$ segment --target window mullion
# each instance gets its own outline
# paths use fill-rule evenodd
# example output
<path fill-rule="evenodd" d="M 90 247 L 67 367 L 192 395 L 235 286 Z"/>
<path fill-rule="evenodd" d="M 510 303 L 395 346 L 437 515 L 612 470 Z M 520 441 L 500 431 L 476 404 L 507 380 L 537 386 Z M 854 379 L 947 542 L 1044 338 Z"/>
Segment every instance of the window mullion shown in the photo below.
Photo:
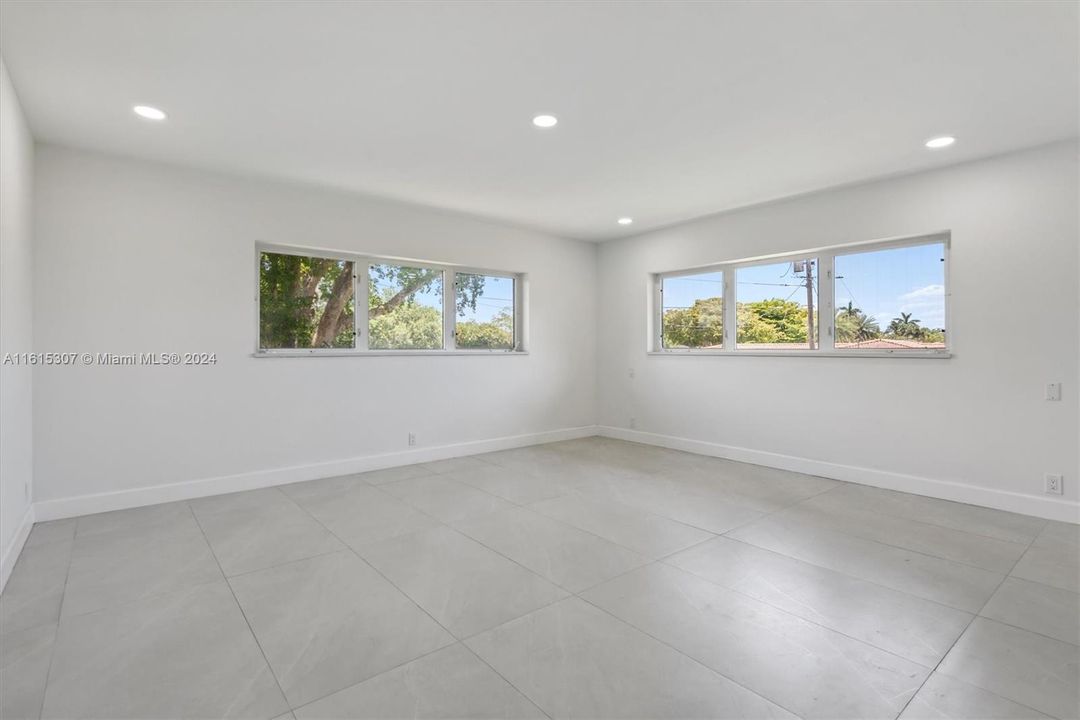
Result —
<path fill-rule="evenodd" d="M 361 259 L 354 262 L 354 348 L 359 351 L 369 351 L 369 334 L 368 319 L 370 283 L 370 263 L 365 259 Z"/>
<path fill-rule="evenodd" d="M 836 317 L 835 302 L 834 255 L 830 253 L 820 253 L 818 257 L 819 264 L 818 287 L 819 310 L 818 321 L 818 351 L 828 353 L 835 351 L 835 321 Z"/>
<path fill-rule="evenodd" d="M 443 350 L 452 351 L 456 349 L 456 310 L 457 274 L 454 270 L 443 269 L 443 333 L 444 337 Z"/>
<path fill-rule="evenodd" d="M 726 265 L 723 269 L 723 289 L 724 303 L 723 308 L 725 333 L 723 351 L 732 352 L 736 350 L 737 326 L 737 298 L 735 276 L 736 272 L 734 267 Z"/>

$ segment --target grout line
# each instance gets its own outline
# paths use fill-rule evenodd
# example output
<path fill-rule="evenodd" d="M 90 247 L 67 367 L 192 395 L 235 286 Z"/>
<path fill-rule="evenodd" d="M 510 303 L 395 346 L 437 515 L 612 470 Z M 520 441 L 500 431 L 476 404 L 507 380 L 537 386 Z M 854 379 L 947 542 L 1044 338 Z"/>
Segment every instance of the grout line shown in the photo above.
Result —
<path fill-rule="evenodd" d="M 243 618 L 251 636 L 259 650 L 266 666 L 274 680 L 282 699 L 291 710 L 291 705 L 276 672 L 271 664 L 261 643 L 252 626 L 250 621 L 237 597 L 229 579 L 225 574 L 215 551 L 207 536 L 195 512 L 190 503 L 186 502 L 187 507 L 212 555 L 233 598 L 235 603 Z"/>
<path fill-rule="evenodd" d="M 63 606 L 66 599 L 67 587 L 75 552 L 75 536 L 73 532 L 64 583 L 61 593 L 61 601 L 57 613 L 56 626 L 50 651 L 49 664 L 46 673 L 45 681 L 38 713 L 39 718 L 43 713 L 49 687 L 53 665 L 60 634 L 60 624 L 63 617 Z M 14 574 L 14 566 L 11 573 Z"/>
<path fill-rule="evenodd" d="M 1023 554 L 1014 562 L 1012 567 L 986 599 L 961 632 L 957 636 L 946 652 L 912 695 L 895 718 L 899 718 L 933 675 L 937 673 L 944 660 L 948 657 L 959 642 L 967 633 L 976 620 L 981 617 L 982 612 L 990 601 L 999 590 L 1016 566 L 1031 547 L 1038 535 L 1029 542 Z M 1005 697 L 993 691 L 979 686 L 974 686 L 1000 697 Z M 1004 698 L 1010 700 L 1012 698 Z"/>
<path fill-rule="evenodd" d="M 615 620 L 665 646 L 694 663 L 704 668 L 708 671 L 728 681 L 770 704 L 779 707 L 797 717 L 802 717 L 797 712 L 720 672 L 688 654 L 666 641 L 661 639 L 621 618 L 602 607 L 580 596 L 574 597 L 606 614 Z"/>

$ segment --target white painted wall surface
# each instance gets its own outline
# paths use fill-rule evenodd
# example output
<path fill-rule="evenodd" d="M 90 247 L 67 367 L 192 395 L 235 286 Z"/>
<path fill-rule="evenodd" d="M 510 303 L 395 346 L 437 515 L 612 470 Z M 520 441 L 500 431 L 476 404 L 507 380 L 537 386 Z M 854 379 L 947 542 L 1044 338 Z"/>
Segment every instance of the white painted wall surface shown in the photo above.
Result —
<path fill-rule="evenodd" d="M 407 433 L 416 432 L 420 448 L 593 425 L 595 414 L 595 246 L 430 209 L 289 185 L 250 180 L 48 146 L 38 146 L 35 307 L 36 350 L 94 352 L 202 351 L 218 353 L 216 367 L 47 367 L 34 373 L 36 502 L 129 490 L 337 461 L 407 450 Z M 255 358 L 255 243 L 259 241 L 361 252 L 529 273 L 529 354 L 484 356 Z M 211 483 L 203 492 L 221 491 Z"/>
<path fill-rule="evenodd" d="M 33 213 L 32 206 L 33 193 L 34 145 L 6 68 L 0 60 L 0 359 L 7 353 L 26 353 L 32 350 Z M 32 498 L 32 371 L 30 367 L 0 364 L 0 588 L 6 579 L 29 526 L 24 525 Z"/>
<path fill-rule="evenodd" d="M 870 477 L 869 469 L 906 477 L 892 478 L 913 491 L 948 490 L 952 482 L 976 491 L 951 493 L 975 502 L 994 500 L 1024 512 L 1041 511 L 1044 472 L 1065 474 L 1065 501 L 1076 502 L 1080 485 L 1078 406 L 1078 213 L 1077 144 L 1070 142 L 914 175 L 829 191 L 710 217 L 600 247 L 599 400 L 601 425 L 626 429 L 632 416 L 642 432 L 719 444 L 733 449 L 776 454 L 846 466 L 845 473 Z M 952 230 L 951 272 L 953 358 L 946 360 L 913 359 L 674 356 L 646 355 L 650 273 L 787 251 L 945 230 Z M 1054 380 L 1065 383 L 1062 402 L 1044 401 L 1044 385 Z M 1077 519 L 1075 503 L 1049 511 Z"/>

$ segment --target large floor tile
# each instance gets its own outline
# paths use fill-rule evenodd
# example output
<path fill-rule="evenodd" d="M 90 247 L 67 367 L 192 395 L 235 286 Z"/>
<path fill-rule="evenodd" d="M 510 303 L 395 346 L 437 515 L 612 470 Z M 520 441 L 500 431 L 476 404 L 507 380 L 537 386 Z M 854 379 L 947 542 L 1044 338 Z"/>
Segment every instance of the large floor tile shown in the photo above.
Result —
<path fill-rule="evenodd" d="M 72 544 L 69 540 L 30 547 L 24 547 L 0 597 L 0 633 L 4 634 L 38 625 L 56 622 L 59 618 L 72 551 Z"/>
<path fill-rule="evenodd" d="M 1016 565 L 1011 574 L 1016 577 L 1056 587 L 1074 592 L 1080 592 L 1080 547 L 1063 543 L 1055 544 L 1047 542 L 1040 544 L 1033 544 Z"/>
<path fill-rule="evenodd" d="M 273 717 L 289 709 L 225 581 L 219 581 L 64 620 L 57 635 L 43 715 L 47 718 L 164 718 Z"/>
<path fill-rule="evenodd" d="M 1002 574 L 1008 573 L 1028 547 L 1028 543 L 1008 541 L 974 534 L 908 519 L 853 509 L 832 499 L 834 493 L 824 493 L 783 513 L 804 522 L 812 522 L 849 534 L 933 556 L 971 565 Z"/>
<path fill-rule="evenodd" d="M 656 564 L 635 571 L 582 593 L 582 598 L 597 605 L 625 621 L 804 718 L 894 718 L 927 677 L 930 669 L 820 626 L 665 564 Z"/>
<path fill-rule="evenodd" d="M 275 489 L 272 494 L 263 496 L 267 501 L 221 507 L 193 506 L 199 523 L 225 574 L 230 576 L 343 549 L 344 545 L 311 515 Z"/>
<path fill-rule="evenodd" d="M 378 485 L 433 474 L 432 471 L 419 464 L 412 464 L 387 468 L 366 472 L 356 476 L 364 482 L 374 485 Z"/>
<path fill-rule="evenodd" d="M 628 549 L 601 538 L 524 509 L 514 509 L 475 520 L 457 524 L 458 529 L 479 542 L 572 592 L 576 592 L 620 574 L 647 562 L 646 558 Z"/>
<path fill-rule="evenodd" d="M 902 592 L 727 538 L 721 537 L 670 557 L 665 562 L 693 573 L 710 581 L 753 597 L 806 619 L 929 667 L 936 665 L 971 621 L 971 614 Z"/>
<path fill-rule="evenodd" d="M 730 537 L 827 568 L 970 612 L 977 612 L 996 589 L 1004 576 L 992 572 L 855 537 L 816 525 L 798 522 L 791 518 L 771 516 L 732 532 Z"/>
<path fill-rule="evenodd" d="M 938 667 L 940 672 L 1058 718 L 1075 718 L 1080 708 L 1080 647 L 983 618 L 977 618 Z"/>
<path fill-rule="evenodd" d="M 491 464 L 484 467 L 446 474 L 446 478 L 466 484 L 516 504 L 526 504 L 562 496 L 574 491 L 576 484 L 560 482 L 558 472 L 547 472 L 542 468 L 509 468 Z"/>
<path fill-rule="evenodd" d="M 842 503 L 848 507 L 907 519 L 1013 542 L 1029 543 L 1041 532 L 1047 521 L 1037 518 L 1009 512 L 856 484 L 847 484 L 830 492 L 831 500 L 838 504 Z"/>
<path fill-rule="evenodd" d="M 39 717 L 43 700 L 56 630 L 56 625 L 50 623 L 0 635 L 0 718 L 11 720 Z"/>
<path fill-rule="evenodd" d="M 602 502 L 617 502 L 630 505 L 715 534 L 721 534 L 761 517 L 765 509 L 751 507 L 743 497 L 700 483 L 689 483 L 668 479 L 658 475 L 628 475 L 599 475 L 582 484 L 581 494 Z"/>
<path fill-rule="evenodd" d="M 646 511 L 640 508 L 615 502 L 601 502 L 577 495 L 570 495 L 529 505 L 531 510 L 612 541 L 651 559 L 662 557 L 715 537 L 710 533 Z"/>
<path fill-rule="evenodd" d="M 443 476 L 436 475 L 405 480 L 384 485 L 380 488 L 427 514 L 444 522 L 453 522 L 467 519 L 514 507 L 511 503 L 485 492 Z"/>
<path fill-rule="evenodd" d="M 445 527 L 409 534 L 359 549 L 361 555 L 440 623 L 458 637 L 467 637 L 520 616 L 567 596 L 566 592 L 542 578 L 454 530 Z"/>
<path fill-rule="evenodd" d="M 570 598 L 468 640 L 466 644 L 552 718 L 794 718 L 788 712 L 578 598 Z"/>
<path fill-rule="evenodd" d="M 32 547 L 43 544 L 62 541 L 71 541 L 74 536 L 77 519 L 72 518 L 59 520 L 35 523 L 27 540 L 24 547 Z"/>
<path fill-rule="evenodd" d="M 187 515 L 170 516 L 158 526 L 144 525 L 119 526 L 111 530 L 76 537 L 62 610 L 63 617 L 68 617 L 151 596 L 175 591 L 222 578 L 221 571 L 194 517 L 188 511 Z"/>
<path fill-rule="evenodd" d="M 307 559 L 231 578 L 230 583 L 292 707 L 298 706 L 337 691 L 453 642 L 453 638 L 412 602 L 351 552 L 340 552 Z"/>
<path fill-rule="evenodd" d="M 501 720 L 546 718 L 540 710 L 461 644 L 455 644 L 297 709 L 295 714 L 299 720 L 339 719 L 371 720 L 451 720 L 459 718 Z"/>
<path fill-rule="evenodd" d="M 302 494 L 294 495 L 294 499 L 309 513 L 338 537 L 352 547 L 357 547 L 416 531 L 435 527 L 440 524 L 438 520 L 380 489 L 363 484 L 353 485 L 325 485 L 308 489 Z"/>
<path fill-rule="evenodd" d="M 935 672 L 927 681 L 900 716 L 900 720 L 1048 720 L 1047 716 L 1035 710 L 1018 704 L 982 689 Z"/>
<path fill-rule="evenodd" d="M 1067 546 L 1076 547 L 1080 546 L 1080 525 L 1076 524 L 1054 521 L 1048 521 L 1045 527 L 1032 544 L 1041 547 L 1048 547 Z"/>
<path fill-rule="evenodd" d="M 425 470 L 433 474 L 441 474 L 459 472 L 482 469 L 490 465 L 486 461 L 474 456 L 462 456 L 419 464 L 418 468 Z"/>
<path fill-rule="evenodd" d="M 1010 577 L 1009 576 L 980 613 L 980 615 L 1074 644 L 1080 644 L 1080 594 L 1071 591 Z"/>
<path fill-rule="evenodd" d="M 771 511 L 788 506 L 840 486 L 840 482 L 825 478 L 717 458 L 684 453 L 679 456 L 678 460 L 659 474 L 669 478 L 700 484 L 739 496 L 743 503 L 764 511 Z"/>
<path fill-rule="evenodd" d="M 189 517 L 191 513 L 188 503 L 181 501 L 106 512 L 77 518 L 76 537 L 117 530 L 160 525 L 184 517 Z"/>

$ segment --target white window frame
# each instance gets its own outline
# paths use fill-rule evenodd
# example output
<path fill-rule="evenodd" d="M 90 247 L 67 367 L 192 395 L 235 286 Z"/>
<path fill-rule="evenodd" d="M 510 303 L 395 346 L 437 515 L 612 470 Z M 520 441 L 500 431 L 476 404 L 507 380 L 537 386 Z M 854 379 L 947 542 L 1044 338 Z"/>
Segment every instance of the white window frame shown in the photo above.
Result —
<path fill-rule="evenodd" d="M 421 356 L 467 355 L 472 356 L 526 355 L 527 321 L 526 305 L 528 278 L 527 273 L 471 267 L 403 258 L 289 245 L 256 243 L 254 285 L 255 357 L 380 357 L 400 355 Z M 264 252 L 353 262 L 355 348 L 260 348 L 261 330 L 261 295 L 260 291 L 261 257 Z M 368 347 L 368 304 L 370 266 L 380 264 L 429 269 L 441 271 L 443 281 L 443 347 L 435 349 L 372 349 Z M 456 277 L 458 273 L 508 278 L 514 280 L 513 345 L 510 349 L 456 348 Z"/>
<path fill-rule="evenodd" d="M 651 311 L 649 315 L 649 355 L 668 356 L 702 355 L 719 356 L 818 357 L 864 358 L 869 357 L 916 358 L 950 358 L 953 352 L 951 311 L 950 259 L 951 234 L 948 230 L 927 234 L 822 247 L 718 263 L 687 269 L 651 273 Z M 942 244 L 944 256 L 945 349 L 892 350 L 870 349 L 836 349 L 835 344 L 835 258 L 839 256 L 929 244 Z M 735 340 L 737 333 L 736 271 L 741 268 L 808 258 L 816 259 L 818 268 L 818 341 L 816 349 L 739 349 Z M 723 349 L 664 348 L 662 335 L 663 296 L 662 287 L 664 279 L 711 273 L 723 274 L 724 328 Z"/>

